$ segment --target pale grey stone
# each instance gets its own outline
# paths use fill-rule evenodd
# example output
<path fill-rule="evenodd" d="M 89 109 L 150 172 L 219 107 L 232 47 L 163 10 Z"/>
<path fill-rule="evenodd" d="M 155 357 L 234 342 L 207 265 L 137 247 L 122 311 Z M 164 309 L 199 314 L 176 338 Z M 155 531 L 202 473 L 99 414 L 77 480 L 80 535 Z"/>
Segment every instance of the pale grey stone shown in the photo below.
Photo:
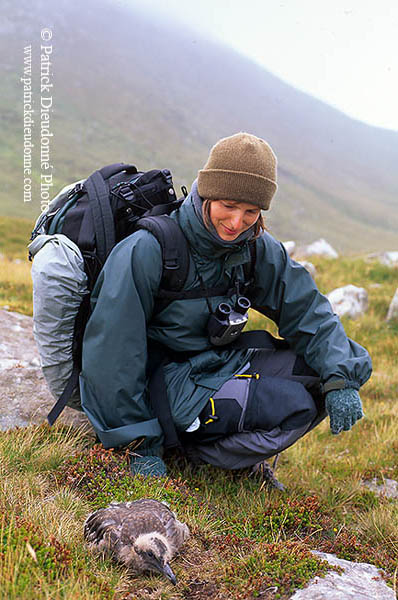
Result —
<path fill-rule="evenodd" d="M 384 496 L 388 498 L 398 498 L 398 482 L 394 480 L 388 478 L 384 479 L 382 483 L 379 483 L 376 477 L 371 480 L 367 480 L 363 482 L 366 487 L 380 496 Z"/>
<path fill-rule="evenodd" d="M 346 316 L 352 319 L 356 319 L 364 314 L 368 308 L 368 295 L 366 289 L 352 285 L 348 285 L 340 288 L 337 288 L 326 295 L 332 306 L 333 311 L 340 317 Z"/>
<path fill-rule="evenodd" d="M 291 241 L 282 242 L 282 243 L 286 250 L 289 255 L 292 256 L 295 252 L 296 248 L 296 244 L 295 242 L 290 240 Z"/>
<path fill-rule="evenodd" d="M 388 311 L 386 319 L 386 321 L 390 321 L 396 319 L 398 319 L 398 287 L 391 301 Z"/>
<path fill-rule="evenodd" d="M 336 251 L 325 239 L 321 238 L 322 239 L 317 240 L 311 244 L 304 247 L 300 249 L 300 255 L 303 257 L 314 255 L 318 255 L 334 259 L 338 258 L 338 254 Z"/>
<path fill-rule="evenodd" d="M 374 566 L 366 563 L 360 563 L 339 559 L 335 555 L 314 551 L 312 552 L 320 558 L 328 561 L 331 565 L 342 567 L 345 571 L 341 574 L 331 571 L 324 577 L 315 577 L 306 588 L 297 591 L 291 596 L 291 600 L 395 600 L 395 595 L 393 591 L 385 582 L 382 578 L 381 571 Z"/>
<path fill-rule="evenodd" d="M 381 255 L 379 259 L 381 264 L 391 267 L 395 267 L 398 266 L 398 251 L 391 251 L 389 252 L 385 252 Z"/>
<path fill-rule="evenodd" d="M 40 362 L 37 348 L 33 336 L 33 322 L 31 317 L 17 313 L 0 309 L 0 430 L 3 430 L 26 426 L 32 423 L 43 423 L 54 402 L 39 368 Z M 85 426 L 88 430 L 92 430 L 84 413 L 78 412 L 67 407 L 60 417 L 60 421 L 65 423 Z"/>

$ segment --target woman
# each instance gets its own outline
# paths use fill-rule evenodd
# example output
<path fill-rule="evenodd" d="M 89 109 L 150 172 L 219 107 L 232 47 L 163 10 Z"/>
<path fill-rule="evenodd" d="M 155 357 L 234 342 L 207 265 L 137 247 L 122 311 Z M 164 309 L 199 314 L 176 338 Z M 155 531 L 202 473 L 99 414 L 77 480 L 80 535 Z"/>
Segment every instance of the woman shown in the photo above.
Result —
<path fill-rule="evenodd" d="M 181 359 L 172 358 L 163 369 L 172 419 L 184 443 L 192 447 L 201 460 L 223 468 L 235 469 L 252 466 L 290 446 L 323 419 L 328 412 L 332 433 L 348 430 L 363 416 L 358 389 L 371 375 L 371 362 L 367 351 L 347 337 L 338 318 L 305 269 L 290 259 L 283 246 L 264 230 L 261 211 L 268 209 L 276 188 L 276 157 L 266 141 L 246 133 L 239 133 L 219 141 L 214 147 L 183 205 L 171 215 L 181 228 L 189 244 L 191 259 L 184 290 L 216 288 L 220 286 L 235 288 L 235 292 L 226 296 L 176 300 L 158 314 L 152 314 L 162 272 L 161 250 L 157 241 L 148 231 L 140 230 L 119 243 L 113 250 L 102 271 L 93 294 L 93 312 L 86 329 L 83 350 L 83 367 L 80 383 L 83 407 L 106 448 L 126 445 L 138 438 L 143 439 L 138 456 L 132 460 L 132 473 L 163 475 L 166 471 L 163 459 L 163 433 L 148 400 L 147 381 L 148 344 L 159 343 Z M 208 327 L 221 302 L 233 307 L 243 290 L 256 310 L 275 321 L 287 345 L 267 344 L 261 349 L 215 344 Z M 252 285 L 245 289 L 245 266 L 250 262 L 250 243 L 256 246 Z"/>

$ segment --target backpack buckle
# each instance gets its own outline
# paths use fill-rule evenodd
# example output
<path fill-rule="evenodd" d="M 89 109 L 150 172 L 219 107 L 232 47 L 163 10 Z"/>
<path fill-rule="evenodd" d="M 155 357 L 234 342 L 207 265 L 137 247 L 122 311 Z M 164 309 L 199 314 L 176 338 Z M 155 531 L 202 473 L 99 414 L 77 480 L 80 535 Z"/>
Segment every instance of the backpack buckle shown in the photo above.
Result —
<path fill-rule="evenodd" d="M 171 259 L 166 259 L 164 263 L 164 268 L 168 270 L 177 270 L 179 267 L 179 263 L 177 258 L 173 258 Z"/>
<path fill-rule="evenodd" d="M 74 195 L 79 194 L 84 190 L 84 185 L 82 182 L 78 182 L 67 194 L 67 198 L 70 199 L 74 196 Z"/>
<path fill-rule="evenodd" d="M 120 184 L 119 185 L 119 186 L 115 192 L 113 192 L 116 196 L 120 198 L 127 203 L 131 202 L 134 198 L 135 194 L 134 192 L 129 185 L 124 182 Z"/>

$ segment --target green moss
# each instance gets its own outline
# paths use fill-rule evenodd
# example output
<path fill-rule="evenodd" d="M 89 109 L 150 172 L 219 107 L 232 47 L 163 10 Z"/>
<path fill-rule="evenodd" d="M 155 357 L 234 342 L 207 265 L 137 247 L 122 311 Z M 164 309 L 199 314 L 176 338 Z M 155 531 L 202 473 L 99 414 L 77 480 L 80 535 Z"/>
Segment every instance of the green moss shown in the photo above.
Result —
<path fill-rule="evenodd" d="M 303 587 L 312 577 L 324 575 L 330 568 L 329 564 L 313 555 L 304 545 L 296 542 L 283 542 L 285 543 L 259 544 L 253 551 L 240 557 L 227 567 L 223 582 L 226 588 L 232 592 L 238 590 L 245 593 L 245 597 L 257 597 L 262 595 L 270 588 L 274 588 L 274 598 L 281 598 L 293 588 Z"/>
<path fill-rule="evenodd" d="M 67 576 L 71 566 L 72 558 L 70 549 L 52 536 L 46 539 L 35 524 L 18 516 L 10 522 L 4 520 L 0 540 L 0 558 L 5 564 L 9 557 L 14 556 L 18 564 L 18 569 L 16 574 L 19 590 L 21 594 L 36 581 L 44 577 L 48 581 L 53 581 Z"/>

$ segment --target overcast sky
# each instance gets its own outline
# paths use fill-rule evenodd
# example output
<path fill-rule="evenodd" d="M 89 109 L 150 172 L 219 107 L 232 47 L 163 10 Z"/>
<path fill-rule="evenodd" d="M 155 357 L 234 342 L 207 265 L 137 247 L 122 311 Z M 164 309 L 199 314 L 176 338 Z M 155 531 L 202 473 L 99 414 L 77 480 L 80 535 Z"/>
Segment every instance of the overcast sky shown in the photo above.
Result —
<path fill-rule="evenodd" d="M 113 0 L 116 4 L 129 5 L 139 4 L 159 15 L 166 13 L 175 20 L 213 36 L 252 58 L 276 75 L 300 89 L 318 97 L 353 117 L 371 124 L 391 129 L 398 130 L 398 0 Z"/>

